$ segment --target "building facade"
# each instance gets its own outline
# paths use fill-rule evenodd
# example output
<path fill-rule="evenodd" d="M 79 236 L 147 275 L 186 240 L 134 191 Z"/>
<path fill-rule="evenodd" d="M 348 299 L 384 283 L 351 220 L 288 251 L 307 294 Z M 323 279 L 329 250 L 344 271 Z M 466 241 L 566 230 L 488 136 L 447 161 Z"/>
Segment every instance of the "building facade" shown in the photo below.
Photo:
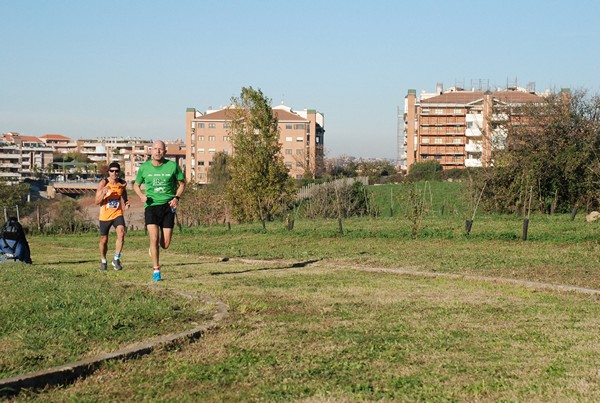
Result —
<path fill-rule="evenodd" d="M 522 87 L 482 91 L 468 90 L 453 86 L 445 91 L 439 83 L 435 93 L 422 93 L 418 98 L 414 89 L 409 90 L 405 98 L 404 113 L 404 150 L 403 160 L 407 162 L 403 168 L 409 170 L 412 163 L 434 160 L 439 162 L 444 169 L 472 167 L 486 167 L 492 164 L 492 151 L 503 147 L 506 137 L 506 127 L 520 121 L 520 109 L 523 105 L 543 102 L 543 97 Z"/>
<path fill-rule="evenodd" d="M 281 151 L 285 164 L 289 171 L 290 176 L 296 179 L 301 179 L 305 177 L 320 177 L 324 171 L 324 114 L 311 109 L 296 112 L 289 107 L 281 105 L 272 109 L 277 120 L 280 137 Z M 221 152 L 228 154 L 234 154 L 231 141 L 230 118 L 229 108 L 224 108 L 217 110 L 209 110 L 204 113 L 200 112 L 193 108 L 188 108 L 186 112 L 186 145 L 185 172 L 187 181 L 203 184 L 208 183 L 208 171 L 213 162 L 214 153 Z"/>
<path fill-rule="evenodd" d="M 10 181 L 21 181 L 28 178 L 35 178 L 48 171 L 51 167 L 53 160 L 53 148 L 48 146 L 39 138 L 32 136 L 24 136 L 17 133 L 7 133 L 0 136 L 0 176 Z"/>

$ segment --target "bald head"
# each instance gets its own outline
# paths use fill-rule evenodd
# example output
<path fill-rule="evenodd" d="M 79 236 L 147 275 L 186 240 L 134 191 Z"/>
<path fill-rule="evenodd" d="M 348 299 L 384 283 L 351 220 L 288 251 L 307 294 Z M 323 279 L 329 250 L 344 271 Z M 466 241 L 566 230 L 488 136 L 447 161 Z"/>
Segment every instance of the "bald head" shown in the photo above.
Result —
<path fill-rule="evenodd" d="M 160 148 L 164 149 L 166 148 L 165 143 L 161 140 L 157 140 L 153 142 L 152 146 L 153 150 L 155 148 Z"/>
<path fill-rule="evenodd" d="M 151 151 L 151 155 L 152 161 L 154 165 L 160 165 L 164 162 L 164 158 L 166 151 L 166 147 L 164 142 L 160 140 L 157 140 L 153 142 Z"/>

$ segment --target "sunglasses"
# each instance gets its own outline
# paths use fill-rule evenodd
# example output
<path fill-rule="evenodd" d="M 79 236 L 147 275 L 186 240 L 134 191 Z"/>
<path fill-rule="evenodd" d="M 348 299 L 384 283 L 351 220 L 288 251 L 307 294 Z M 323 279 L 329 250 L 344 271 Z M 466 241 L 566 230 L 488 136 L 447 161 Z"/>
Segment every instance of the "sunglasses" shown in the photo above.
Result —
<path fill-rule="evenodd" d="M 120 172 L 120 170 L 116 170 L 112 169 L 108 171 L 112 173 L 116 173 Z"/>

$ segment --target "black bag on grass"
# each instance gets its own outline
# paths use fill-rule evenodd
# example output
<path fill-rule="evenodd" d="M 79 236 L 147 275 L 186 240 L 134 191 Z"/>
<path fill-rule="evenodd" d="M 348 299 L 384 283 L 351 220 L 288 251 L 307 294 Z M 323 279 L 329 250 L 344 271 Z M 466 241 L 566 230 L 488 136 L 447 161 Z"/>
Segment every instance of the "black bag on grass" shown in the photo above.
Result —
<path fill-rule="evenodd" d="M 21 262 L 31 264 L 30 249 L 25 236 L 25 232 L 22 226 L 15 217 L 10 217 L 2 228 L 0 240 L 0 262 L 8 262 L 12 261 L 17 262 Z"/>

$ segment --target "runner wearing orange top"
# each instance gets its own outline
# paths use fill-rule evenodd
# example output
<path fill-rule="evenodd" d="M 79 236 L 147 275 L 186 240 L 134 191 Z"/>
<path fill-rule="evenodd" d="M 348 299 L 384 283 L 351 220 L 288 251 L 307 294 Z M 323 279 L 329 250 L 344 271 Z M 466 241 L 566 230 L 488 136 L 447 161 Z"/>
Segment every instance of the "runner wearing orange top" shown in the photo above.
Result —
<path fill-rule="evenodd" d="M 101 256 L 101 261 L 100 270 L 107 271 L 107 261 L 106 257 L 108 246 L 108 236 L 111 226 L 115 226 L 117 237 L 115 247 L 115 252 L 112 264 L 115 270 L 122 270 L 122 266 L 120 260 L 124 242 L 125 230 L 125 222 L 123 214 L 123 205 L 126 210 L 129 206 L 126 187 L 127 183 L 119 177 L 120 171 L 120 166 L 117 162 L 113 162 L 109 165 L 108 174 L 108 178 L 101 180 L 97 188 L 95 200 L 96 204 L 100 205 L 99 222 L 100 235 L 99 248 Z"/>

